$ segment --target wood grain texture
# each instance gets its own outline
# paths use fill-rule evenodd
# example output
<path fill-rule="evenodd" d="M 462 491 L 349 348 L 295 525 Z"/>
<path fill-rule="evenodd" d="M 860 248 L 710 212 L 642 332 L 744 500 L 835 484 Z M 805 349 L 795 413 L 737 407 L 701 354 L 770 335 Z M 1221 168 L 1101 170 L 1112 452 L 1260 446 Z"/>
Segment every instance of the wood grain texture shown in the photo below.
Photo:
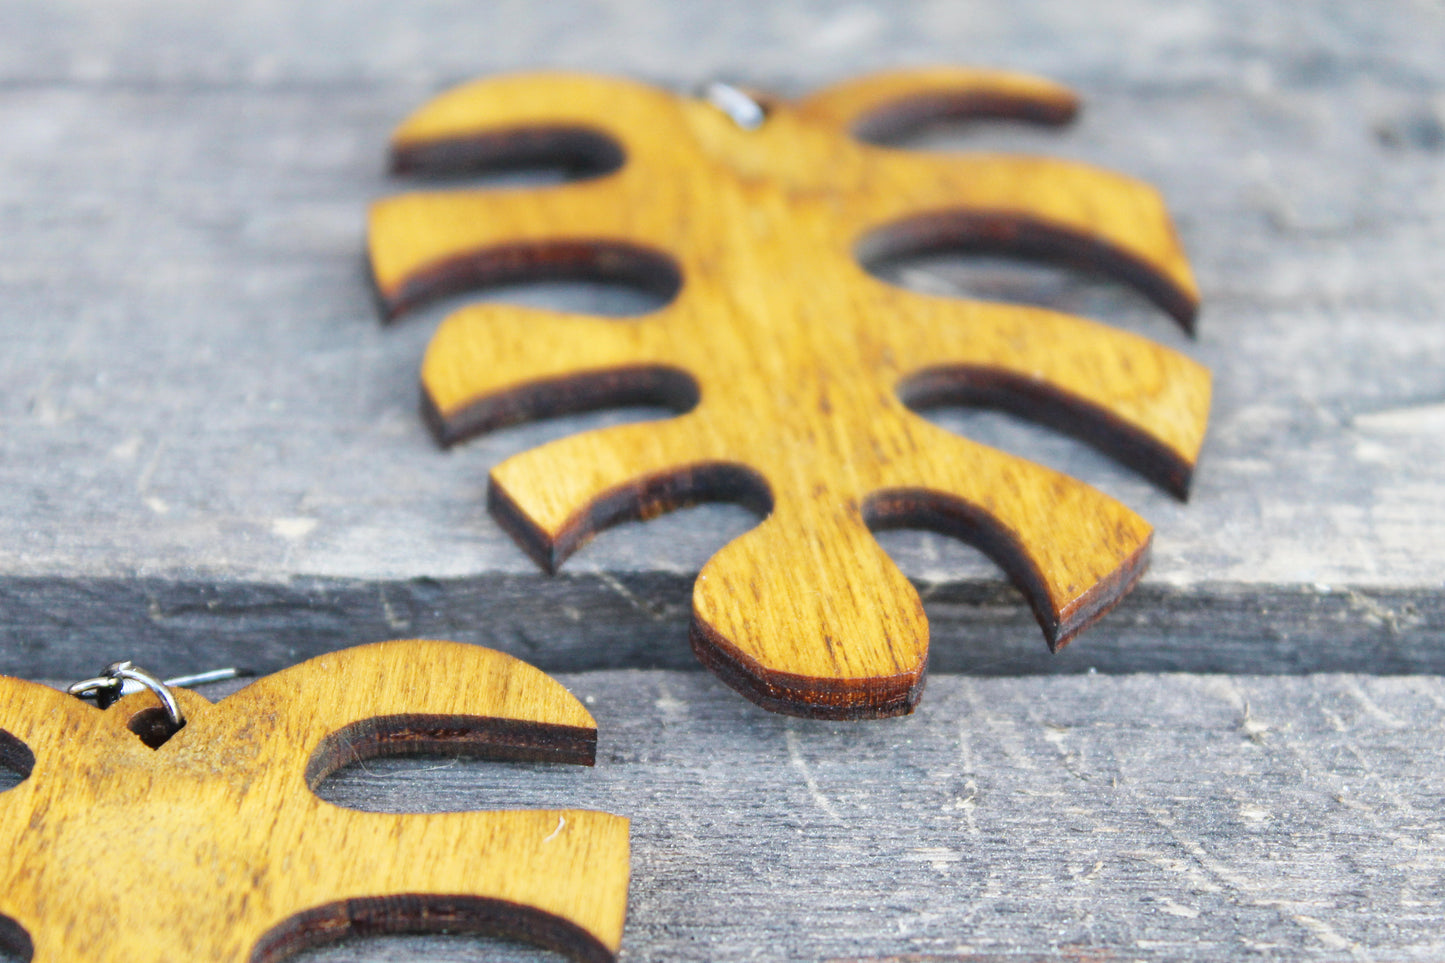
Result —
<path fill-rule="evenodd" d="M 98 651 L 113 652 L 122 644 L 137 662 L 181 673 L 234 664 L 267 673 L 365 638 L 405 635 L 460 639 L 515 654 L 549 673 L 639 668 L 700 669 L 686 644 L 695 572 L 596 571 L 583 565 L 554 577 L 523 573 L 464 578 L 395 580 L 297 579 L 283 583 L 239 581 L 225 585 L 158 578 L 54 580 L 40 577 L 0 581 L 0 659 L 48 678 L 77 678 L 94 668 Z M 983 574 L 955 583 L 917 582 L 930 625 L 930 671 L 997 676 L 1151 672 L 1445 674 L 1445 596 L 1412 589 L 1359 589 L 1348 586 L 1281 586 L 1268 593 L 1240 585 L 1164 586 L 1146 581 L 1091 636 L 1088 644 L 1052 654 L 1038 644 L 1038 626 L 1014 589 Z M 896 548 L 908 533 L 887 533 Z"/>
<path fill-rule="evenodd" d="M 596 715 L 601 733 L 597 769 L 382 759 L 339 771 L 320 791 L 340 805 L 391 812 L 580 806 L 633 815 L 634 880 L 621 958 L 635 963 L 916 958 L 1191 960 L 1440 961 L 1440 679 L 1381 678 L 1376 673 L 1445 672 L 1445 521 L 1440 473 L 1445 151 L 1445 18 L 1430 4 L 1207 0 L 1165 8 L 1153 1 L 845 4 L 784 0 L 456 2 L 369 0 L 69 4 L 0 0 L 11 43 L 0 45 L 0 328 L 0 672 L 72 679 L 121 652 L 169 672 L 245 663 L 266 671 L 361 640 L 417 635 L 478 641 L 556 670 Z M 440 304 L 417 323 L 379 328 L 360 264 L 365 203 L 392 190 L 376 148 L 417 103 L 468 76 L 554 64 L 655 79 L 681 91 L 720 75 L 795 93 L 887 64 L 950 61 L 1001 64 L 1065 80 L 1088 104 L 1066 135 L 1031 125 L 965 125 L 924 135 L 930 147 L 1065 155 L 1144 177 L 1167 196 L 1206 305 L 1194 343 L 1131 293 L 1064 273 L 1016 273 L 977 259 L 941 257 L 889 267 L 891 281 L 935 294 L 1020 299 L 1105 321 L 1189 353 L 1215 372 L 1210 430 L 1187 505 L 1072 440 L 957 407 L 928 412 L 937 424 L 1086 480 L 1144 515 L 1156 529 L 1151 567 L 1138 588 L 1079 644 L 1049 658 L 1026 605 L 989 563 L 930 533 L 897 531 L 880 536 L 923 597 L 931 633 L 929 694 L 913 716 L 862 728 L 772 717 L 700 672 L 595 671 L 697 665 L 686 647 L 692 581 L 707 557 L 753 522 L 733 505 L 711 505 L 608 531 L 547 578 L 482 510 L 487 472 L 508 457 L 569 433 L 619 424 L 636 413 L 574 415 L 497 432 L 437 457 L 416 418 L 415 375 Z M 541 955 L 436 935 L 359 939 L 307 952 L 307 963 L 534 963 Z M 650 303 L 616 287 L 548 283 L 506 296 L 561 312 L 626 314 Z M 954 673 L 1074 673 L 1068 678 L 952 678 Z M 807 779 L 847 823 L 833 824 Z"/>
<path fill-rule="evenodd" d="M 1170 674 L 991 679 L 931 673 L 928 696 L 912 716 L 865 725 L 788 718 L 762 711 L 702 672 L 608 671 L 558 676 L 593 712 L 600 728 L 597 767 L 480 764 L 461 760 L 379 760 L 339 771 L 318 790 L 334 803 L 389 812 L 522 806 L 594 808 L 632 816 L 633 883 L 620 960 L 633 962 L 924 960 L 928 963 L 1129 961 L 1207 963 L 1244 958 L 1331 963 L 1352 959 L 1436 963 L 1443 955 L 1445 771 L 1439 764 L 1439 733 L 1445 725 L 1445 678 L 1354 675 L 1283 677 Z M 434 936 L 351 942 L 311 953 L 304 963 L 536 963 L 554 958 L 462 938 Z"/>
<path fill-rule="evenodd" d="M 25 779 L 0 797 L 0 914 L 5 948 L 40 963 L 135 963 L 201 959 L 227 963 L 267 963 L 346 936 L 394 932 L 485 931 L 533 940 L 589 961 L 613 960 L 621 938 L 629 875 L 628 820 L 604 813 L 574 809 L 385 815 L 359 812 L 320 800 L 312 789 L 339 766 L 380 756 L 446 752 L 490 758 L 593 764 L 596 732 L 591 716 L 559 683 L 507 655 L 452 642 L 396 641 L 343 650 L 264 678 L 215 705 L 190 691 L 176 691 L 186 724 L 153 748 L 136 735 L 161 709 L 153 693 L 130 695 L 105 712 L 40 684 L 0 677 L 0 761 Z"/>
<path fill-rule="evenodd" d="M 0 363 L 0 672 L 75 678 L 134 642 L 164 665 L 254 664 L 265 671 L 360 640 L 419 634 L 483 643 L 551 670 L 688 664 L 689 588 L 703 562 L 754 522 L 736 505 L 712 504 L 606 532 L 567 561 L 562 578 L 545 577 L 483 509 L 487 472 L 508 457 L 570 433 L 624 423 L 639 411 L 578 414 L 499 431 L 437 457 L 415 416 L 417 367 L 443 303 L 414 323 L 378 328 L 359 249 L 367 201 L 395 190 L 376 149 L 414 105 L 467 75 L 547 62 L 658 78 L 681 90 L 715 72 L 797 92 L 889 62 L 959 59 L 1019 66 L 1067 80 L 1088 102 L 1068 132 L 1022 124 L 965 124 L 924 134 L 929 147 L 1064 155 L 1144 177 L 1167 197 L 1207 305 L 1194 343 L 1133 292 L 1064 272 L 1015 272 L 979 258 L 941 256 L 887 267 L 890 281 L 937 295 L 1021 300 L 1104 321 L 1192 355 L 1215 372 L 1210 431 L 1187 505 L 1074 440 L 994 413 L 949 406 L 926 412 L 937 425 L 1084 480 L 1134 509 L 1155 528 L 1150 567 L 1139 587 L 1077 646 L 1048 658 L 1027 604 L 987 559 L 930 532 L 883 532 L 887 552 L 920 591 L 930 623 L 930 671 L 1440 671 L 1445 544 L 1438 453 L 1445 304 L 1438 259 L 1445 208 L 1437 129 L 1445 23 L 1404 0 L 1356 8 L 1209 0 L 1192 8 L 1195 26 L 1160 32 L 1143 6 L 1112 0 L 1083 19 L 1047 0 L 988 10 L 899 2 L 886 29 L 818 57 L 803 32 L 851 17 L 790 0 L 754 17 L 716 0 L 675 15 L 640 0 L 591 31 L 578 4 L 512 10 L 516 44 L 490 49 L 456 38 L 492 35 L 492 17 L 424 2 L 412 8 L 198 4 L 182 12 L 121 0 L 105 9 L 10 6 L 21 42 L 0 53 L 9 85 L 0 91 L 5 204 L 0 209 L 5 347 Z M 627 289 L 548 282 L 504 296 L 571 313 L 628 313 L 650 304 Z"/>
<path fill-rule="evenodd" d="M 614 151 L 584 150 L 614 169 L 584 181 L 542 190 L 436 190 L 379 200 L 370 211 L 369 245 L 376 286 L 393 316 L 447 292 L 538 277 L 580 274 L 631 279 L 678 292 L 664 308 L 629 323 L 498 305 L 469 307 L 448 316 L 428 349 L 421 376 L 434 429 L 446 445 L 528 418 L 648 400 L 686 412 L 677 418 L 573 436 L 510 459 L 492 470 L 489 504 L 501 523 L 550 571 L 604 526 L 706 500 L 737 500 L 766 517 L 704 564 L 693 594 L 692 642 L 698 657 L 751 699 L 780 712 L 843 718 L 905 714 L 918 702 L 929 636 L 918 594 L 875 541 L 871 530 L 900 526 L 934 529 L 975 544 L 1004 568 L 1030 601 L 1051 648 L 1065 644 L 1131 589 L 1147 563 L 1151 528 L 1124 505 L 1060 473 L 937 429 L 908 408 L 963 400 L 1020 412 L 1084 437 L 1183 495 L 1203 440 L 1210 396 L 1208 372 L 1179 353 L 1124 332 L 1039 308 L 930 297 L 878 281 L 859 262 L 952 246 L 1078 262 L 1133 284 L 1188 326 L 1198 301 L 1194 282 L 1158 194 L 1139 182 L 1074 162 L 1005 155 L 929 155 L 865 145 L 849 131 L 898 131 L 940 116 L 1001 116 L 1054 122 L 1072 115 L 1073 97 L 1051 83 L 1004 73 L 936 69 L 869 77 L 790 103 L 764 98 L 768 118 L 757 131 L 744 131 L 713 106 L 631 83 L 558 73 L 478 81 L 440 96 L 407 120 L 392 140 L 395 169 L 436 173 L 503 166 L 610 142 Z"/>

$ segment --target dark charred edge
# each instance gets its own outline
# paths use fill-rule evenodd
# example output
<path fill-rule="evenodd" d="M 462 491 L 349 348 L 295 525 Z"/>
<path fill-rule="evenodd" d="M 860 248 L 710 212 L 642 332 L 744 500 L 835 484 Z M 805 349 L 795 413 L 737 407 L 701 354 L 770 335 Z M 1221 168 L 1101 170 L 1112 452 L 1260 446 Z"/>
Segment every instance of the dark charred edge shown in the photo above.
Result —
<path fill-rule="evenodd" d="M 871 143 L 891 146 L 934 127 L 972 120 L 1009 120 L 1045 126 L 1062 126 L 1071 123 L 1078 114 L 1078 99 L 1070 95 L 1050 99 L 1019 97 L 991 91 L 947 91 L 939 90 L 908 95 L 873 108 L 854 121 L 850 132 L 859 139 Z"/>
<path fill-rule="evenodd" d="M 1122 601 L 1138 582 L 1148 567 L 1152 546 L 1152 533 L 1140 547 L 1117 568 L 1067 608 L 1058 628 L 1056 638 L 1050 645 L 1051 651 L 1057 651 L 1065 646 L 1076 636 L 1099 620 Z"/>
<path fill-rule="evenodd" d="M 1184 331 L 1193 336 L 1199 303 L 1193 294 L 1175 285 L 1167 276 L 1119 248 L 1084 235 L 1068 231 L 1016 212 L 943 211 L 906 219 L 875 230 L 861 240 L 855 249 L 859 262 L 871 268 L 907 257 L 936 253 L 983 254 L 1021 258 L 1070 267 L 1106 277 L 1134 288 L 1175 319 Z"/>
<path fill-rule="evenodd" d="M 23 781 L 32 773 L 36 760 L 33 752 L 25 742 L 7 730 L 0 729 L 0 767 L 13 773 Z"/>
<path fill-rule="evenodd" d="M 482 135 L 402 143 L 393 146 L 390 157 L 390 173 L 399 176 L 434 178 L 555 167 L 576 178 L 601 176 L 619 170 L 627 160 L 625 150 L 618 140 L 599 129 L 577 126 L 530 126 L 490 132 Z"/>
<path fill-rule="evenodd" d="M 19 922 L 8 916 L 0 914 L 0 949 L 28 963 L 33 959 L 34 953 L 33 942 L 28 932 Z"/>
<path fill-rule="evenodd" d="M 250 955 L 250 963 L 277 963 L 306 949 L 348 938 L 404 933 L 479 934 L 526 941 L 565 954 L 582 963 L 614 963 L 616 956 L 596 938 L 574 923 L 535 908 L 502 900 L 460 895 L 422 894 L 401 894 L 345 900 L 317 907 L 292 916 L 262 936 Z"/>
<path fill-rule="evenodd" d="M 704 502 L 734 502 L 765 518 L 772 510 L 771 490 L 763 477 L 745 466 L 728 463 L 701 463 L 660 474 L 645 477 L 605 493 L 571 518 L 554 538 L 537 526 L 505 491 L 492 480 L 488 490 L 488 508 L 504 530 L 549 574 L 555 574 L 565 560 L 599 532 L 620 522 L 651 519 L 676 509 Z"/>
<path fill-rule="evenodd" d="M 308 784 L 314 789 L 326 777 L 344 765 L 380 757 L 435 754 L 459 755 L 493 761 L 524 761 L 566 763 L 590 766 L 595 764 L 596 729 L 478 716 L 430 714 L 395 714 L 364 719 L 341 728 L 325 737 L 312 753 L 305 773 Z"/>
<path fill-rule="evenodd" d="M 499 525 L 528 556 L 548 575 L 556 575 L 566 555 L 559 552 L 548 534 L 533 522 L 514 500 L 493 481 L 489 481 L 487 500 L 488 511 Z"/>
<path fill-rule="evenodd" d="M 1067 607 L 1056 613 L 1042 580 L 1024 548 L 998 522 L 980 508 L 937 492 L 924 489 L 895 489 L 875 494 L 864 507 L 864 517 L 871 530 L 910 528 L 925 529 L 966 542 L 988 555 L 1023 593 L 1043 631 L 1050 651 L 1056 652 L 1115 605 L 1137 581 L 1147 564 L 1149 542 L 1112 573 Z"/>
<path fill-rule="evenodd" d="M 771 672 L 738 650 L 724 637 L 694 613 L 689 634 L 692 649 L 699 661 L 727 685 L 767 711 L 796 717 L 843 721 L 888 718 L 912 714 L 922 695 L 926 679 L 926 659 L 917 672 L 864 679 L 842 679 L 804 676 L 791 673 Z"/>
<path fill-rule="evenodd" d="M 927 369 L 907 377 L 897 389 L 901 401 L 915 411 L 948 405 L 983 407 L 1011 413 L 1082 441 L 1135 471 L 1181 500 L 1187 502 L 1194 466 L 1164 444 L 1113 416 L 1109 411 L 1060 390 L 1009 371 L 971 366 L 949 366 Z"/>
<path fill-rule="evenodd" d="M 655 295 L 665 302 L 673 301 L 682 287 L 682 273 L 671 257 L 659 251 L 614 239 L 562 239 L 538 243 L 501 245 L 443 260 L 411 275 L 394 290 L 383 290 L 373 281 L 385 320 L 392 321 L 428 302 L 451 295 L 508 284 L 554 280 L 584 280 L 624 283 Z"/>
<path fill-rule="evenodd" d="M 522 385 L 481 399 L 447 413 L 441 411 L 427 391 L 423 390 L 422 415 L 441 447 L 450 447 L 465 440 L 509 425 L 575 413 L 635 405 L 654 405 L 669 408 L 680 415 L 695 407 L 700 397 L 699 386 L 691 375 L 681 369 L 654 365 L 615 368 L 602 371 L 583 373 Z"/>

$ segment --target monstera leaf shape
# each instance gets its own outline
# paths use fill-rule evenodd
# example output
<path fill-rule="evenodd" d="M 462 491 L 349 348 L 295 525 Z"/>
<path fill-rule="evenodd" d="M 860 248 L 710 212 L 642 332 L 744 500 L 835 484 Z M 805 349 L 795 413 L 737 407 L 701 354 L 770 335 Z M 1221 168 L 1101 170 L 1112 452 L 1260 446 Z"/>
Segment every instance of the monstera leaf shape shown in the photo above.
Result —
<path fill-rule="evenodd" d="M 467 306 L 445 319 L 421 369 L 428 414 L 446 445 L 507 424 L 582 409 L 641 402 L 673 405 L 678 417 L 569 436 L 507 460 L 491 472 L 490 508 L 548 571 L 603 527 L 705 499 L 738 499 L 765 517 L 708 561 L 694 584 L 692 638 L 697 655 L 731 684 L 765 707 L 806 716 L 853 717 L 908 713 L 921 695 L 929 632 L 918 594 L 875 542 L 871 530 L 894 525 L 933 528 L 979 545 L 1027 595 L 1051 647 L 1059 647 L 1116 603 L 1145 570 L 1152 530 L 1136 513 L 1081 482 L 935 427 L 909 407 L 952 401 L 1002 406 L 1082 436 L 1182 495 L 1208 421 L 1209 373 L 1186 357 L 1142 338 L 1047 309 L 929 296 L 876 280 L 860 264 L 883 253 L 956 245 L 1084 263 L 1136 286 L 1188 327 L 1198 299 L 1190 271 L 1158 193 L 1135 180 L 1077 163 L 1023 156 L 915 153 L 865 142 L 943 116 L 1004 116 L 1055 124 L 1073 115 L 1074 97 L 1054 84 L 1013 74 L 934 69 L 869 77 L 790 102 L 763 99 L 764 122 L 747 130 L 711 104 L 628 82 L 550 73 L 485 80 L 444 93 L 407 120 L 394 137 L 394 167 L 404 173 L 450 172 L 558 159 L 593 177 L 533 190 L 435 189 L 383 199 L 370 212 L 370 255 L 377 288 L 393 316 L 442 293 L 514 279 L 587 274 L 651 283 L 672 297 L 662 309 L 626 322 L 495 304 Z"/>

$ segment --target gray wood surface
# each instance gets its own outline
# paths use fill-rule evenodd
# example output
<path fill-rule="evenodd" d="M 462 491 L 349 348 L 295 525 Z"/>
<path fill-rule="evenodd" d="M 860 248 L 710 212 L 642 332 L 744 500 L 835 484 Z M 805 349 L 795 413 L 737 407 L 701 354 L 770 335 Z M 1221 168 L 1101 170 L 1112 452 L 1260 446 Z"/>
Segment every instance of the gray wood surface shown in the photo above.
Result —
<path fill-rule="evenodd" d="M 599 716 L 603 747 L 596 771 L 562 771 L 449 762 L 368 764 L 337 775 L 323 791 L 346 805 L 397 809 L 581 803 L 633 818 L 635 857 L 626 960 L 761 960 L 1440 959 L 1444 954 L 1445 511 L 1445 6 L 1437 0 L 1333 2 L 841 3 L 782 0 L 454 2 L 0 2 L 0 673 L 72 679 L 125 655 L 169 673 L 239 662 L 264 671 L 349 644 L 414 634 L 483 642 L 560 673 Z M 1083 446 L 998 415 L 952 408 L 930 418 L 1071 473 L 1124 500 L 1156 525 L 1154 565 L 1138 591 L 1061 655 L 1049 658 L 1020 597 L 976 551 L 928 534 L 892 532 L 880 538 L 927 597 L 935 674 L 916 717 L 847 727 L 769 717 L 696 668 L 685 642 L 690 583 L 702 561 L 753 521 L 739 508 L 706 506 L 603 534 L 553 578 L 541 575 L 484 512 L 489 466 L 551 437 L 659 412 L 613 412 L 509 430 L 442 454 L 416 417 L 416 365 L 445 304 L 388 329 L 379 325 L 362 260 L 365 203 L 406 186 L 383 175 L 386 134 L 407 112 L 450 83 L 501 70 L 558 66 L 628 74 L 681 90 L 720 75 L 793 93 L 876 66 L 970 62 L 1037 71 L 1075 86 L 1086 99 L 1081 122 L 1060 135 L 989 126 L 929 135 L 924 146 L 1044 151 L 1136 173 L 1164 190 L 1204 290 L 1199 340 L 1190 342 L 1137 296 L 1067 272 L 940 257 L 879 268 L 896 282 L 933 291 L 1032 300 L 1113 322 L 1186 351 L 1215 370 L 1214 417 L 1190 503 L 1181 504 Z M 472 940 L 399 938 L 340 945 L 307 960 L 544 959 Z M 651 303 L 637 292 L 580 284 L 539 286 L 488 295 L 625 316 Z"/>
<path fill-rule="evenodd" d="M 353 767 L 322 791 L 334 801 L 370 807 L 544 805 L 555 799 L 630 814 L 634 822 L 634 877 L 626 950 L 637 960 L 842 959 L 880 957 L 967 959 L 971 953 L 1217 960 L 1248 956 L 1321 958 L 1438 959 L 1445 953 L 1445 771 L 1440 764 L 1440 734 L 1445 728 L 1445 686 L 1439 678 L 1154 676 L 1081 676 L 1048 680 L 936 677 L 917 715 L 879 725 L 804 722 L 773 716 L 745 703 L 704 673 L 606 672 L 563 677 L 599 719 L 599 765 L 593 772 L 455 765 L 427 771 Z"/>
<path fill-rule="evenodd" d="M 878 723 L 821 723 L 778 717 L 744 702 L 705 672 L 620 670 L 560 676 L 599 720 L 597 768 L 447 760 L 375 760 L 340 771 L 320 787 L 324 799 L 381 812 L 579 806 L 626 814 L 632 819 L 633 869 L 624 959 L 640 961 L 867 960 L 920 963 L 1044 960 L 1439 960 L 1445 953 L 1445 769 L 1440 766 L 1440 735 L 1445 729 L 1445 681 L 1438 677 L 1157 675 L 992 679 L 937 675 L 915 716 Z M 347 942 L 300 957 L 309 962 L 497 959 L 497 944 L 457 936 Z M 501 959 L 557 959 L 518 948 Z"/>
<path fill-rule="evenodd" d="M 1216 371 L 1215 410 L 1192 501 L 1183 505 L 1086 448 L 1000 416 L 949 409 L 939 421 L 1073 473 L 1132 505 L 1157 526 L 1154 566 L 1140 595 L 1078 642 L 1086 654 L 1052 667 L 1441 671 L 1445 518 L 1439 508 L 1445 414 L 1442 142 L 1445 30 L 1438 4 L 1260 4 L 1220 1 L 1169 14 L 1122 2 L 1075 14 L 1058 4 L 853 6 L 832 11 L 806 4 L 418 6 L 378 4 L 2 5 L 20 29 L 0 60 L 0 278 L 7 351 L 0 358 L 0 597 L 22 599 L 0 634 L 0 670 L 38 675 L 83 672 L 91 646 L 119 634 L 198 663 L 258 649 L 259 667 L 407 626 L 490 642 L 554 668 L 685 663 L 686 581 L 712 551 L 751 523 L 743 509 L 710 507 L 606 534 L 568 563 L 569 583 L 543 578 L 483 511 L 484 474 L 493 463 L 542 440 L 633 415 L 607 414 L 503 432 L 446 455 L 435 451 L 415 414 L 418 358 L 444 305 L 387 330 L 378 325 L 361 257 L 366 201 L 405 186 L 382 175 L 387 131 L 434 90 L 477 73 L 554 63 L 629 73 L 683 88 L 710 74 L 739 75 L 793 92 L 882 63 L 952 60 L 1039 69 L 1080 88 L 1088 107 L 1078 128 L 1059 136 L 986 126 L 933 143 L 1045 150 L 1132 172 L 1162 186 L 1204 288 L 1200 340 L 1192 344 L 1134 296 L 1067 274 L 956 260 L 896 265 L 891 276 L 928 289 L 1031 298 L 1112 321 L 1186 350 Z M 886 545 L 933 598 L 942 666 L 964 669 L 992 659 L 1043 668 L 1024 606 L 980 555 L 930 535 L 889 533 Z M 1172 625 L 1206 612 L 1229 642 L 1170 661 L 1135 662 L 1133 624 Z M 548 286 L 502 296 L 617 312 L 637 309 L 639 295 L 585 286 Z M 71 618 L 93 604 L 115 610 L 111 619 Z M 517 618 L 517 592 L 538 600 L 527 620 Z M 577 636 L 597 624 L 615 627 L 591 645 Z"/>

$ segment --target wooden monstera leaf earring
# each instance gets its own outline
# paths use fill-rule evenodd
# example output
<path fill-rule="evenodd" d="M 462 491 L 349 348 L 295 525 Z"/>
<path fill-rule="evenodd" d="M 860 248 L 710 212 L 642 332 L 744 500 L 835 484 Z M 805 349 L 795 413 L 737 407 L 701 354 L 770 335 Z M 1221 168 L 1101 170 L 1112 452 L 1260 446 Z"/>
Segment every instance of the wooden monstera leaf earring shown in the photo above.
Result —
<path fill-rule="evenodd" d="M 859 258 L 949 244 L 1083 263 L 1133 285 L 1190 328 L 1197 288 L 1158 193 L 1138 181 L 1078 163 L 1005 154 L 922 154 L 863 141 L 942 116 L 994 116 L 1061 124 L 1075 112 L 1073 95 L 1050 82 L 1004 73 L 946 69 L 875 75 L 791 102 L 758 100 L 748 123 L 713 104 L 622 81 L 550 73 L 473 82 L 436 98 L 403 124 L 392 143 L 398 173 L 458 170 L 562 158 L 598 176 L 535 190 L 431 190 L 382 199 L 370 211 L 370 257 L 378 291 L 393 317 L 438 294 L 517 279 L 586 274 L 649 282 L 673 295 L 664 307 L 631 323 L 494 304 L 463 307 L 441 325 L 421 367 L 427 411 L 445 445 L 513 422 L 638 401 L 675 406 L 678 417 L 567 437 L 504 461 L 490 473 L 491 511 L 548 571 L 604 526 L 705 499 L 741 500 L 766 517 L 706 563 L 693 589 L 692 643 L 699 657 L 729 683 L 768 709 L 840 719 L 909 713 L 920 696 L 929 634 L 918 594 L 876 543 L 870 530 L 897 525 L 938 529 L 986 551 L 1027 595 L 1052 649 L 1063 645 L 1120 600 L 1146 568 L 1152 528 L 1125 506 L 1077 480 L 933 426 L 909 407 L 951 400 L 1005 407 L 1082 437 L 1183 496 L 1202 442 L 1211 398 L 1209 373 L 1183 355 L 1137 336 L 1044 308 L 926 296 L 871 277 Z"/>
<path fill-rule="evenodd" d="M 376 756 L 438 751 L 592 765 L 597 737 L 592 717 L 559 683 L 512 657 L 474 646 L 428 641 L 395 641 L 343 650 L 264 678 L 213 705 L 196 693 L 168 688 L 124 663 L 112 668 L 151 687 L 102 710 L 40 684 L 0 676 L 0 762 L 24 778 L 0 797 L 0 945 L 37 963 L 266 963 L 353 933 L 482 931 L 530 939 L 594 963 L 614 960 L 622 933 L 629 874 L 628 820 L 604 813 L 578 810 L 394 814 L 352 811 L 323 801 L 311 790 L 326 774 L 349 762 Z"/>

